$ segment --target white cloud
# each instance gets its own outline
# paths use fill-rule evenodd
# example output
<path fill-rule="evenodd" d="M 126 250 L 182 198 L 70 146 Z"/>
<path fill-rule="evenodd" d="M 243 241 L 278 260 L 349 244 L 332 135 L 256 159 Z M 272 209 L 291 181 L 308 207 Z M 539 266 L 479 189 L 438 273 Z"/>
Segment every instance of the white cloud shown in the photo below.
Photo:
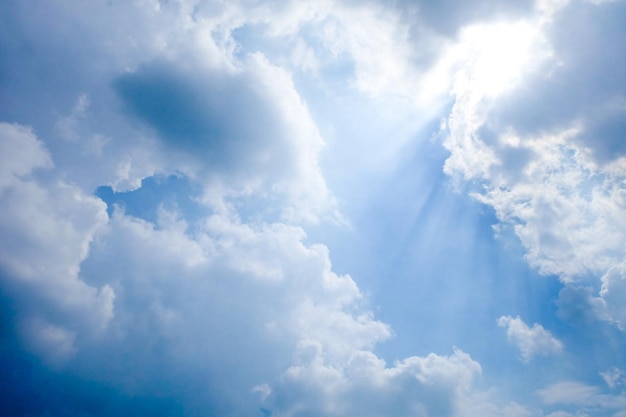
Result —
<path fill-rule="evenodd" d="M 55 30 L 42 34 L 37 24 L 29 25 L 40 15 L 29 11 L 27 5 L 16 5 L 14 13 L 23 14 L 15 37 L 31 38 L 35 52 L 44 55 L 55 54 L 54 60 L 75 62 L 66 76 L 74 81 L 70 90 L 57 78 L 51 76 L 44 86 L 30 85 L 21 88 L 56 93 L 59 97 L 49 109 L 34 108 L 32 103 L 16 108 L 24 119 L 47 111 L 57 115 L 56 123 L 36 127 L 46 138 L 57 168 L 73 183 L 89 190 L 108 184 L 118 190 L 138 189 L 142 179 L 158 173 L 184 172 L 196 179 L 202 179 L 214 195 L 219 188 L 223 199 L 247 197 L 253 193 L 274 211 L 283 211 L 284 219 L 317 221 L 322 216 L 336 217 L 334 200 L 320 171 L 318 160 L 324 142 L 293 82 L 291 74 L 271 61 L 260 51 L 241 52 L 232 32 L 245 24 L 254 25 L 269 20 L 273 12 L 263 6 L 248 8 L 235 4 L 222 6 L 208 2 L 181 2 L 156 5 L 144 2 L 93 6 L 89 11 L 68 1 L 62 4 L 45 3 L 41 5 L 40 14 L 58 15 L 57 23 L 76 36 L 66 36 Z M 170 123 L 155 115 L 141 99 L 132 100 L 135 89 L 143 97 L 159 97 Z M 17 60 L 10 70 L 15 73 L 29 71 L 28 62 Z M 194 138 L 181 141 L 174 133 L 186 130 Z M 126 95 L 120 94 L 120 82 L 124 80 L 132 91 Z M 294 24 L 310 17 L 299 17 L 294 3 Z M 67 58 L 68 51 L 76 51 L 77 58 Z M 223 136 L 218 147 L 215 132 Z M 318 2 L 312 9 L 323 8 Z M 112 85 L 118 94 L 111 94 Z M 178 92 L 177 97 L 165 97 Z"/>
<path fill-rule="evenodd" d="M 52 162 L 48 153 L 41 142 L 37 140 L 31 129 L 17 124 L 0 123 L 0 155 L 2 155 L 2 161 L 0 175 L 0 186 L 4 188 L 12 186 L 21 181 L 21 177 L 28 175 L 35 169 L 48 168 L 52 167 Z"/>
<path fill-rule="evenodd" d="M 536 69 L 537 65 L 550 55 L 550 50 L 539 28 L 526 21 L 522 21 L 515 24 L 501 24 L 479 25 L 467 28 L 461 35 L 459 42 L 448 50 L 443 59 L 451 60 L 454 73 L 452 92 L 455 96 L 455 101 L 447 121 L 446 127 L 448 134 L 444 141 L 444 145 L 451 153 L 444 166 L 444 171 L 453 176 L 459 176 L 466 180 L 491 179 L 490 171 L 500 166 L 497 151 L 478 136 L 478 130 L 485 123 L 495 97 L 516 87 L 524 75 Z"/>
<path fill-rule="evenodd" d="M 611 320 L 615 322 L 620 329 L 626 330 L 626 305 L 624 301 L 626 298 L 626 262 L 611 268 L 607 272 L 602 278 L 602 287 L 600 293 L 601 298 L 606 304 L 607 310 L 610 315 Z"/>
<path fill-rule="evenodd" d="M 618 82 L 596 89 L 592 80 L 603 78 L 609 66 L 604 64 L 619 54 L 606 48 L 606 39 L 620 37 L 622 26 L 611 19 L 611 4 L 578 5 L 565 1 L 548 2 L 538 1 L 535 15 L 525 17 L 520 25 L 529 29 L 525 32 L 513 30 L 514 25 L 502 25 L 516 35 L 527 34 L 519 38 L 521 55 L 529 58 L 499 72 L 499 61 L 485 58 L 489 64 L 481 65 L 481 50 L 489 57 L 489 50 L 498 50 L 487 42 L 476 42 L 475 59 L 461 60 L 453 89 L 455 101 L 446 123 L 444 145 L 450 152 L 444 170 L 459 184 L 467 184 L 472 196 L 494 209 L 500 223 L 493 228 L 502 237 L 511 230 L 525 247 L 527 262 L 544 275 L 556 275 L 564 283 L 582 283 L 597 289 L 602 284 L 601 296 L 589 298 L 587 305 L 598 318 L 623 323 L 623 294 L 619 270 L 626 256 L 626 222 L 624 196 L 626 181 L 624 149 L 619 134 L 623 112 L 623 92 Z M 577 26 L 587 43 L 577 44 L 569 39 L 567 28 Z M 589 16 L 605 19 L 607 28 L 600 36 Z M 506 88 L 493 90 L 491 72 L 498 72 L 498 79 L 506 80 Z M 485 39 L 498 38 L 497 26 L 491 26 L 494 32 Z M 571 107 L 556 103 L 573 103 Z M 580 96 L 570 97 L 575 90 Z"/>
<path fill-rule="evenodd" d="M 577 130 L 569 130 L 558 135 L 535 138 L 518 138 L 515 145 L 502 149 L 510 154 L 514 165 L 518 159 L 523 165 L 523 171 L 510 173 L 496 167 L 506 163 L 500 158 L 496 158 L 494 173 L 489 175 L 490 182 L 484 193 L 475 196 L 481 201 L 494 207 L 499 218 L 506 224 L 512 225 L 513 229 L 528 250 L 526 257 L 529 263 L 545 274 L 559 275 L 563 281 L 569 282 L 589 273 L 601 273 L 612 266 L 621 257 L 620 244 L 626 240 L 622 221 L 618 213 L 623 209 L 617 197 L 621 194 L 621 175 L 616 176 L 592 166 L 584 157 L 583 150 L 568 142 Z M 598 234 L 608 236 L 606 240 L 598 241 Z"/>
<path fill-rule="evenodd" d="M 325 362 L 323 349 L 318 345 L 306 344 L 300 346 L 301 359 L 283 374 L 268 401 L 268 405 L 275 416 L 321 415 L 327 416 L 346 415 L 388 415 L 409 416 L 417 414 L 431 415 L 469 416 L 480 408 L 489 416 L 497 408 L 486 401 L 475 401 L 481 396 L 471 391 L 471 383 L 475 376 L 481 372 L 481 367 L 465 353 L 457 349 L 449 356 L 429 355 L 425 357 L 411 357 L 397 363 L 392 367 L 387 367 L 385 362 L 370 352 L 356 351 L 348 363 L 333 366 Z M 298 401 L 285 403 L 281 396 L 297 393 Z"/>
<path fill-rule="evenodd" d="M 531 328 L 527 325 L 518 317 L 514 318 L 510 316 L 502 316 L 497 320 L 498 326 L 507 328 L 507 336 L 510 343 L 514 345 L 520 350 L 521 358 L 524 362 L 529 362 L 534 356 L 545 356 L 560 353 L 563 349 L 563 344 L 539 324 L 534 324 Z"/>
<path fill-rule="evenodd" d="M 408 27 L 392 9 L 375 4 L 345 7 L 339 4 L 335 7 L 322 33 L 322 40 L 335 57 L 347 52 L 354 61 L 354 83 L 358 89 L 372 95 L 393 94 L 410 97 L 418 94 L 414 87 L 406 88 L 419 81 L 415 76 L 415 67 L 410 64 L 418 48 L 413 48 L 408 39 Z"/>

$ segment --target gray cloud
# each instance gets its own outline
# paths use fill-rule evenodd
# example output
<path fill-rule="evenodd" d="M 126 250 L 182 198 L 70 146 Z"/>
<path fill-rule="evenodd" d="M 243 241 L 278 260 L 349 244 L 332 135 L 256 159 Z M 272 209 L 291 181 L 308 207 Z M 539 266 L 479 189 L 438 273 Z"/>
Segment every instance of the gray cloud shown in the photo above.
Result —
<path fill-rule="evenodd" d="M 584 130 L 575 140 L 584 146 L 592 149 L 597 160 L 603 162 L 625 155 L 626 149 L 621 135 L 625 112 L 626 80 L 622 71 L 617 70 L 626 64 L 626 49 L 621 41 L 625 34 L 622 19 L 626 6 L 620 2 L 597 5 L 587 2 L 572 1 L 564 10 L 560 11 L 546 33 L 548 40 L 555 52 L 554 57 L 521 88 L 499 99 L 493 107 L 489 122 L 500 128 L 512 127 L 522 135 L 533 135 L 569 127 L 574 122 L 581 122 Z"/>
<path fill-rule="evenodd" d="M 428 26 L 450 38 L 454 38 L 462 27 L 476 23 L 500 19 L 508 20 L 530 15 L 533 10 L 533 2 L 528 0 L 518 1 L 505 1 L 485 0 L 469 3 L 452 0 L 435 1 L 431 0 L 423 0 L 415 2 L 399 2 L 403 6 L 416 9 L 416 17 L 420 19 L 420 24 Z"/>
<path fill-rule="evenodd" d="M 165 144 L 164 153 L 176 153 L 167 164 L 214 183 L 216 178 L 228 183 L 230 188 L 244 195 L 271 186 L 275 194 L 291 202 L 303 217 L 313 218 L 332 206 L 332 199 L 317 165 L 317 156 L 324 142 L 308 113 L 308 109 L 298 95 L 288 74 L 270 63 L 260 55 L 252 55 L 242 63 L 243 68 L 233 71 L 207 69 L 199 75 L 180 69 L 173 63 L 153 62 L 116 79 L 113 85 L 125 104 L 141 120 L 153 129 Z"/>

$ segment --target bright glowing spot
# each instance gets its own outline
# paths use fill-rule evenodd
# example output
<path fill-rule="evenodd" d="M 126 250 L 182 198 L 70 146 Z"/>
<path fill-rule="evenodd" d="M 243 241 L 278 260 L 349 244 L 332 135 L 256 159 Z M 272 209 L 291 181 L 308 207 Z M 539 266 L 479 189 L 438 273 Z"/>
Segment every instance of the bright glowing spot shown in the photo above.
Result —
<path fill-rule="evenodd" d="M 420 85 L 421 96 L 416 99 L 424 108 L 436 98 L 451 92 L 455 95 L 458 103 L 460 96 L 469 106 L 475 106 L 485 98 L 494 98 L 506 91 L 515 87 L 521 80 L 524 74 L 536 69 L 552 56 L 551 48 L 542 34 L 540 23 L 522 21 L 513 23 L 478 24 L 465 27 L 461 32 L 458 42 L 448 45 L 438 62 L 425 74 Z"/>
<path fill-rule="evenodd" d="M 537 29 L 528 23 L 521 22 L 513 24 L 504 23 L 470 26 L 461 33 L 461 42 L 456 53 L 460 61 L 460 74 L 465 80 L 464 84 L 475 93 L 485 97 L 494 97 L 516 85 L 524 72 L 532 66 L 535 57 L 543 58 L 544 44 Z"/>

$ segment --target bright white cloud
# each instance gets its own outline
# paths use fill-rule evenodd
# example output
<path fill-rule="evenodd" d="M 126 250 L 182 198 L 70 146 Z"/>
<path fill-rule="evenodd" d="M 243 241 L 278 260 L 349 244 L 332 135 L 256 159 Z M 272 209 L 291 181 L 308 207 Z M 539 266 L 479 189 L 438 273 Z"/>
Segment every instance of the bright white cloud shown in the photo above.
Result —
<path fill-rule="evenodd" d="M 551 355 L 559 353 L 563 350 L 563 344 L 548 331 L 538 324 L 534 324 L 531 328 L 518 317 L 502 316 L 497 320 L 498 326 L 507 328 L 507 336 L 510 343 L 517 347 L 520 351 L 521 359 L 526 362 L 530 361 L 533 357 Z"/>

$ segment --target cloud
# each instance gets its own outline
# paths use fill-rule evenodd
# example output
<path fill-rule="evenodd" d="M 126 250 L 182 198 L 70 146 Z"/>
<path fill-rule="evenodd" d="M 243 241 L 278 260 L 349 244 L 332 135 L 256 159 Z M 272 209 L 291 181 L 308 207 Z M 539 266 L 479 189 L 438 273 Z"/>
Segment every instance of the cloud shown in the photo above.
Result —
<path fill-rule="evenodd" d="M 18 325 L 30 351 L 85 378 L 117 386 L 130 395 L 160 395 L 164 386 L 183 399 L 189 408 L 197 401 L 201 410 L 212 404 L 249 413 L 255 401 L 250 389 L 289 366 L 291 352 L 304 340 L 320 344 L 329 363 L 343 363 L 355 353 L 370 347 L 389 336 L 389 327 L 373 318 L 359 303 L 362 296 L 352 278 L 332 273 L 327 249 L 322 245 L 304 246 L 305 233 L 300 228 L 279 223 L 243 224 L 235 213 L 209 216 L 194 230 L 175 214 L 162 211 L 157 226 L 117 211 L 108 219 L 103 202 L 67 184 L 42 183 L 27 177 L 36 165 L 52 165 L 42 143 L 26 128 L 2 124 L 4 157 L 9 161 L 14 153 L 23 163 L 3 180 L 1 230 L 6 238 L 1 253 L 3 286 L 19 306 Z M 206 400 L 190 397 L 195 384 L 208 392 Z M 177 388 L 181 372 L 189 372 L 187 381 Z M 220 380 L 216 387 L 211 381 Z"/>
<path fill-rule="evenodd" d="M 426 24 L 433 27 L 436 31 L 445 34 L 446 36 L 453 37 L 458 34 L 459 30 L 465 26 L 471 25 L 477 22 L 482 22 L 496 20 L 505 16 L 510 19 L 514 19 L 532 13 L 533 9 L 533 1 L 499 1 L 485 0 L 479 1 L 471 6 L 463 3 L 449 0 L 439 1 L 440 2 L 424 1 L 420 1 L 413 4 L 420 19 Z"/>
<path fill-rule="evenodd" d="M 547 415 L 546 417 L 589 417 L 589 415 L 585 413 L 579 412 L 575 414 L 563 411 L 557 411 Z"/>
<path fill-rule="evenodd" d="M 369 352 L 357 352 L 345 366 L 337 367 L 324 363 L 323 350 L 314 344 L 306 344 L 300 346 L 304 358 L 298 364 L 289 368 L 281 377 L 275 389 L 268 399 L 269 404 L 273 404 L 273 415 L 283 416 L 294 415 L 352 415 L 359 414 L 408 416 L 417 413 L 427 415 L 465 415 L 466 410 L 460 409 L 461 401 L 468 399 L 470 385 L 474 375 L 481 372 L 480 365 L 459 349 L 448 357 L 431 354 L 426 357 L 410 357 L 388 368 L 384 361 Z M 284 403 L 281 397 L 293 392 L 297 393 L 298 402 Z"/>
<path fill-rule="evenodd" d="M 48 179 L 37 174 L 40 169 L 52 169 L 52 161 L 42 142 L 37 139 L 31 130 L 22 126 L 2 123 L 0 127 L 0 139 L 3 171 L 0 180 L 0 234 L 4 237 L 0 251 L 0 277 L 5 293 L 13 298 L 18 306 L 20 326 L 27 340 L 41 356 L 55 362 L 72 354 L 76 330 L 83 330 L 87 335 L 105 329 L 113 314 L 114 293 L 110 286 L 91 287 L 80 277 L 80 265 L 88 255 L 89 245 L 97 232 L 108 220 L 103 202 L 60 180 Z"/>
<path fill-rule="evenodd" d="M 502 316 L 497 320 L 498 326 L 507 328 L 507 336 L 510 343 L 514 345 L 520 350 L 521 358 L 524 362 L 529 362 L 534 356 L 545 356 L 560 353 L 563 349 L 563 344 L 548 331 L 538 324 L 534 324 L 532 327 L 528 327 L 519 317 L 513 318 L 510 316 Z"/>
<path fill-rule="evenodd" d="M 624 373 L 621 369 L 615 368 L 611 368 L 605 372 L 601 372 L 600 375 L 604 380 L 608 386 L 608 387 L 612 389 L 624 384 L 626 381 Z"/>
<path fill-rule="evenodd" d="M 1 186 L 5 188 L 20 182 L 22 177 L 31 173 L 34 169 L 43 168 L 52 168 L 52 162 L 48 153 L 41 142 L 37 140 L 32 130 L 20 125 L 0 123 L 0 134 L 3 158 L 2 170 L 0 173 Z"/>
<path fill-rule="evenodd" d="M 598 297 L 587 297 L 589 314 L 619 323 L 622 302 L 610 296 L 612 284 L 617 295 L 620 291 L 616 272 L 626 256 L 626 243 L 624 205 L 625 158 L 620 137 L 623 109 L 623 84 L 619 75 L 612 70 L 625 55 L 610 46 L 623 30 L 616 20 L 623 6 L 616 3 L 537 2 L 535 13 L 523 18 L 519 24 L 528 30 L 514 30 L 510 36 L 523 36 L 525 47 L 515 49 L 517 58 L 528 57 L 503 72 L 504 88 L 492 89 L 490 72 L 499 72 L 502 64 L 498 59 L 489 60 L 490 42 L 478 42 L 476 58 L 461 64 L 454 86 L 455 101 L 444 128 L 444 146 L 451 152 L 444 168 L 459 186 L 465 187 L 473 197 L 494 209 L 499 222 L 494 228 L 498 236 L 516 235 L 526 250 L 525 260 L 542 274 L 558 276 L 562 282 L 598 288 L 601 284 L 608 289 Z M 560 301 L 562 305 L 574 289 L 567 289 Z M 606 309 L 601 306 L 611 297 L 612 306 Z M 481 76 L 490 81 L 483 85 Z"/>
<path fill-rule="evenodd" d="M 582 413 L 589 412 L 591 416 L 596 412 L 610 412 L 622 410 L 626 404 L 626 398 L 622 395 L 613 395 L 603 393 L 598 387 L 574 381 L 563 381 L 555 384 L 543 389 L 537 391 L 537 394 L 545 404 L 567 406 L 574 406 L 578 413 Z"/>
<path fill-rule="evenodd" d="M 272 64 L 260 53 L 246 57 L 239 72 L 207 71 L 200 75 L 179 69 L 174 63 L 152 62 L 115 80 L 113 87 L 132 112 L 154 130 L 165 145 L 165 151 L 174 154 L 168 165 L 213 185 L 217 182 L 227 183 L 230 196 L 257 194 L 270 201 L 280 195 L 287 200 L 283 215 L 290 219 L 303 218 L 311 220 L 333 208 L 333 200 L 318 166 L 318 155 L 323 145 L 323 141 L 288 73 Z"/>
<path fill-rule="evenodd" d="M 546 404 L 583 404 L 589 402 L 594 397 L 598 395 L 599 391 L 597 387 L 587 385 L 571 381 L 559 383 L 538 391 L 538 394 Z"/>
<path fill-rule="evenodd" d="M 409 357 L 389 366 L 371 350 L 390 335 L 390 329 L 365 308 L 360 291 L 352 279 L 332 272 L 327 249 L 322 245 L 305 245 L 303 229 L 283 224 L 243 224 L 236 217 L 210 216 L 197 228 L 163 211 L 157 226 L 117 211 L 92 245 L 90 257 L 82 264 L 85 274 L 97 277 L 96 271 L 107 269 L 107 280 L 116 293 L 115 315 L 109 324 L 108 337 L 98 345 L 77 345 L 79 362 L 74 365 L 92 379 L 96 373 L 104 381 L 121 386 L 128 395 L 158 395 L 164 389 L 181 398 L 183 406 L 203 410 L 210 406 L 222 412 L 248 415 L 257 407 L 262 407 L 273 415 L 343 415 L 374 410 L 381 415 L 395 413 L 410 415 L 419 410 L 436 415 L 470 416 L 466 410 L 485 409 L 494 415 L 499 409 L 498 402 L 475 391 L 472 383 L 482 367 L 468 355 L 457 348 L 449 357 L 435 354 Z M 191 394 L 199 390 L 206 393 L 202 400 Z M 182 382 L 180 372 L 186 373 Z"/>
<path fill-rule="evenodd" d="M 334 415 L 375 409 L 379 414 L 426 412 L 437 415 L 468 416 L 478 409 L 485 415 L 498 415 L 498 400 L 476 390 L 473 383 L 482 366 L 458 348 L 450 355 L 410 356 L 389 367 L 372 349 L 391 335 L 389 326 L 375 319 L 351 276 L 334 274 L 326 246 L 306 243 L 303 228 L 278 222 L 242 222 L 235 210 L 212 214 L 191 225 L 176 212 L 160 209 L 154 223 L 132 216 L 115 207 L 108 217 L 103 202 L 67 184 L 45 180 L 34 171 L 38 164 L 53 170 L 52 161 L 42 144 L 29 129 L 15 125 L 4 125 L 3 148 L 18 156 L 30 153 L 3 183 L 3 235 L 25 245 L 2 246 L 3 287 L 17 305 L 19 313 L 14 323 L 26 350 L 41 357 L 60 373 L 50 375 L 50 369 L 34 367 L 32 385 L 47 380 L 66 388 L 64 412 L 117 415 L 162 405 L 167 412 L 202 416 L 208 409 L 220 414 L 252 415 L 261 407 L 274 415 Z M 58 402 L 15 381 L 29 395 L 34 395 L 44 403 L 11 405 L 16 410 L 61 413 Z M 81 398 L 88 393 L 74 387 L 63 375 L 94 383 L 92 399 L 87 405 Z M 127 400 L 141 398 L 142 406 Z M 47 230 L 45 235 L 35 233 L 40 228 Z"/>
<path fill-rule="evenodd" d="M 559 297 L 556 303 L 558 307 L 557 315 L 562 319 L 570 323 L 583 323 L 587 324 L 599 319 L 610 321 L 612 316 L 607 312 L 606 301 L 599 297 L 593 296 L 593 289 L 589 287 L 582 287 L 574 285 L 566 285 L 559 293 Z"/>
<path fill-rule="evenodd" d="M 621 76 L 607 74 L 603 67 L 620 68 L 621 58 L 610 58 L 610 38 L 620 39 L 619 5 L 556 1 L 492 2 L 323 2 L 101 1 L 88 5 L 70 0 L 29 3 L 10 0 L 0 4 L 0 97 L 11 97 L 11 106 L 0 106 L 0 140 L 0 250 L 1 330 L 2 366 L 11 377 L 5 397 L 15 415 L 218 415 L 331 416 L 354 415 L 518 416 L 542 415 L 538 409 L 508 401 L 506 389 L 481 390 L 492 380 L 482 380 L 484 352 L 429 353 L 421 342 L 439 329 L 412 336 L 417 351 L 388 362 L 378 349 L 394 332 L 374 314 L 365 292 L 350 275 L 336 273 L 325 238 L 330 225 L 342 218 L 324 170 L 360 175 L 358 168 L 383 169 L 410 153 L 419 130 L 448 110 L 441 136 L 450 155 L 443 169 L 460 184 L 469 181 L 474 197 L 495 209 L 501 235 L 512 229 L 527 250 L 527 261 L 544 274 L 556 274 L 567 284 L 558 298 L 561 317 L 594 316 L 623 325 L 624 162 L 620 135 L 623 99 L 579 85 L 579 77 L 601 80 L 602 90 L 620 91 Z M 540 325 L 527 326 L 519 317 L 502 316 L 498 321 L 525 361 L 562 351 L 564 345 Z M 587 407 L 617 410 L 621 400 L 589 385 L 575 383 L 539 391 L 548 408 L 567 403 L 566 388 L 579 392 Z M 606 20 L 609 33 L 597 34 L 587 12 Z M 344 154 L 323 154 L 327 134 Z M 583 31 L 575 45 L 567 40 L 568 30 L 580 24 Z M 179 193 L 162 191 L 182 182 L 190 186 Z M 619 382 L 614 370 L 605 372 L 606 381 Z M 534 390 L 526 379 L 514 389 Z M 158 178 L 181 178 L 157 187 Z"/>
<path fill-rule="evenodd" d="M 610 317 L 622 331 L 626 328 L 626 306 L 624 303 L 624 298 L 626 295 L 626 262 L 613 267 L 601 278 L 602 282 L 602 287 L 600 291 L 600 295 L 602 299 L 606 304 Z"/>
<path fill-rule="evenodd" d="M 623 111 L 623 77 L 611 69 L 619 66 L 624 58 L 623 46 L 615 44 L 614 40 L 623 34 L 623 28 L 616 17 L 623 11 L 624 5 L 619 3 L 594 4 L 581 2 L 570 2 L 559 13 L 545 31 L 554 50 L 552 61 L 544 70 L 528 78 L 525 88 L 501 99 L 494 110 L 492 122 L 500 126 L 513 126 L 522 134 L 535 135 L 540 132 L 559 130 L 575 121 L 581 122 L 586 129 L 574 140 L 591 150 L 598 161 L 606 162 L 624 154 L 623 144 L 618 140 Z M 577 31 L 570 30 L 575 26 Z"/>

